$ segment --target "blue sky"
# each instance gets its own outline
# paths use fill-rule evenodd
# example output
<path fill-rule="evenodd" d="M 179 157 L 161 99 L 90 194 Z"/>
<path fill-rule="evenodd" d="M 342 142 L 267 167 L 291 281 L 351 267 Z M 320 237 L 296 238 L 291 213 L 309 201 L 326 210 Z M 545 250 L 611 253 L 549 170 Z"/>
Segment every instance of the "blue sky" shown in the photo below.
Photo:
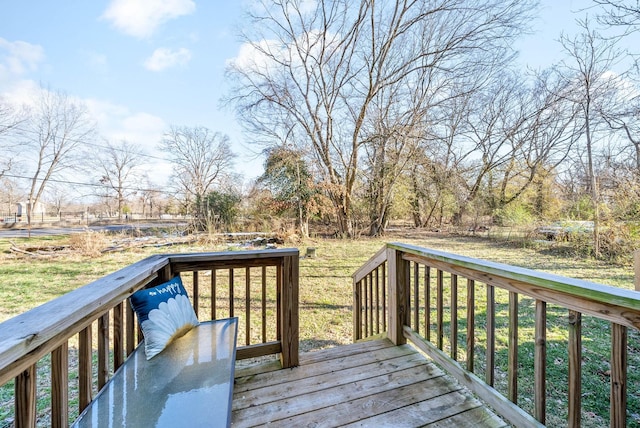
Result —
<path fill-rule="evenodd" d="M 240 46 L 236 35 L 241 24 L 242 1 L 228 0 L 112 0 L 108 1 L 62 0 L 21 0 L 3 3 L 0 19 L 0 94 L 16 101 L 26 101 L 41 84 L 64 92 L 85 102 L 96 119 L 102 136 L 114 142 L 123 139 L 143 145 L 152 154 L 164 131 L 171 125 L 201 125 L 230 136 L 233 150 L 239 154 L 235 168 L 247 178 L 256 177 L 261 171 L 262 161 L 245 145 L 231 110 L 220 107 L 220 99 L 227 87 L 224 78 L 225 62 L 237 55 Z M 521 63 L 543 68 L 559 58 L 560 46 L 555 42 L 562 30 L 571 33 L 576 15 L 572 14 L 592 4 L 589 0 L 542 0 L 540 19 L 534 23 L 537 32 L 517 45 L 521 52 Z M 158 166 L 155 173 L 161 176 L 170 174 L 166 166 Z"/>

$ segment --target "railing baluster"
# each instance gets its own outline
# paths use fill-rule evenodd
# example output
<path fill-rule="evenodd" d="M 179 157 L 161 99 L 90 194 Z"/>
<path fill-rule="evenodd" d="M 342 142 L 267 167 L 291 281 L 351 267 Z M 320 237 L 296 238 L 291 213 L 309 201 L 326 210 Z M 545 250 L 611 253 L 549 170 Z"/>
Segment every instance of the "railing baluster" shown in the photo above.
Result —
<path fill-rule="evenodd" d="M 78 365 L 79 377 L 79 412 L 82 412 L 91 401 L 92 399 L 92 325 L 90 324 L 79 333 L 79 353 L 78 357 L 79 361 Z"/>
<path fill-rule="evenodd" d="M 246 331 L 245 334 L 245 343 L 247 346 L 250 345 L 251 340 L 251 320 L 250 316 L 251 310 L 251 288 L 250 269 L 248 266 L 245 270 L 245 307 L 246 305 L 245 314 L 246 319 L 245 322 Z"/>
<path fill-rule="evenodd" d="M 534 386 L 535 418 L 542 424 L 546 424 L 546 351 L 547 347 L 546 338 L 546 302 L 540 300 L 536 300 L 535 315 L 535 344 L 534 367 Z"/>
<path fill-rule="evenodd" d="M 517 387 L 518 371 L 518 294 L 514 292 L 509 292 L 509 320 L 508 343 L 508 394 L 507 398 L 512 402 L 517 404 L 518 391 Z"/>
<path fill-rule="evenodd" d="M 98 318 L 98 372 L 97 370 L 98 378 L 98 389 L 101 389 L 107 382 L 109 375 L 109 311 Z"/>
<path fill-rule="evenodd" d="M 64 341 L 59 347 L 52 351 L 51 356 L 51 428 L 65 428 L 69 426 L 68 409 L 68 352 L 68 342 Z"/>
<path fill-rule="evenodd" d="M 363 285 L 363 300 L 364 322 L 364 336 L 369 338 L 369 330 L 368 328 L 369 324 L 368 317 L 369 313 L 368 308 L 369 304 L 368 291 L 368 276 L 366 276 L 362 279 Z"/>
<path fill-rule="evenodd" d="M 485 377 L 487 385 L 494 386 L 495 359 L 495 290 L 493 286 L 486 284 L 487 298 L 486 304 L 487 332 L 486 357 L 486 368 Z"/>
<path fill-rule="evenodd" d="M 374 312 L 373 314 L 374 309 L 373 286 L 373 276 L 371 273 L 368 275 L 369 297 L 369 329 L 370 335 L 374 335 L 374 330 L 373 326 L 374 322 Z"/>
<path fill-rule="evenodd" d="M 430 288 L 431 280 L 431 270 L 430 266 L 425 266 L 424 281 L 424 289 L 425 307 L 425 333 L 427 341 L 431 340 L 431 303 L 431 286 Z"/>
<path fill-rule="evenodd" d="M 466 352 L 466 367 L 469 372 L 474 372 L 475 335 L 475 281 L 471 279 L 467 279 L 467 323 Z"/>
<path fill-rule="evenodd" d="M 458 320 L 457 316 L 458 306 L 457 299 L 458 301 L 458 276 L 452 273 L 451 278 L 451 344 L 451 358 L 457 361 L 458 336 Z"/>
<path fill-rule="evenodd" d="M 113 332 L 114 336 L 113 343 L 114 365 L 114 373 L 124 362 L 124 327 L 123 323 L 124 317 L 124 311 L 123 304 L 119 303 L 114 307 L 113 314 Z"/>
<path fill-rule="evenodd" d="M 379 271 L 379 267 L 375 269 L 375 314 L 376 318 L 375 320 L 376 330 L 376 334 L 380 334 L 380 294 Z"/>
<path fill-rule="evenodd" d="M 362 303 L 361 299 L 362 281 L 358 281 L 354 283 L 353 292 L 353 304 L 354 306 L 352 315 L 353 319 L 353 337 L 354 341 L 362 340 Z"/>
<path fill-rule="evenodd" d="M 419 264 L 414 262 L 413 265 L 413 298 L 414 302 L 413 315 L 413 328 L 416 333 L 419 333 L 419 310 L 420 306 L 419 295 Z"/>
<path fill-rule="evenodd" d="M 387 286 L 386 263 L 382 264 L 382 323 L 383 327 L 382 330 L 386 332 L 387 330 Z"/>
<path fill-rule="evenodd" d="M 135 347 L 135 338 L 136 324 L 134 316 L 134 312 L 131 306 L 129 298 L 128 300 L 127 298 L 125 306 L 126 328 L 126 355 L 129 356 L 133 351 Z"/>
<path fill-rule="evenodd" d="M 444 300 L 443 271 L 438 269 L 437 274 L 436 307 L 437 315 L 437 345 L 438 349 L 443 350 L 444 326 L 444 314 L 443 316 L 444 308 Z"/>
<path fill-rule="evenodd" d="M 234 317 L 234 269 L 229 269 L 229 311 L 230 317 Z"/>
<path fill-rule="evenodd" d="M 18 375 L 15 379 L 15 427 L 19 428 L 23 427 L 27 427 L 31 428 L 36 426 L 36 406 L 37 392 L 36 365 L 34 364 Z"/>
<path fill-rule="evenodd" d="M 261 289 L 261 311 L 262 329 L 261 333 L 262 339 L 262 343 L 266 343 L 267 339 L 266 338 L 267 324 L 266 301 L 266 291 L 267 275 L 267 271 L 266 266 L 262 266 Z"/>
<path fill-rule="evenodd" d="M 568 379 L 569 383 L 568 404 L 568 423 L 570 427 L 580 427 L 581 419 L 581 353 L 581 313 L 570 309 L 568 326 L 569 332 L 569 372 Z"/>
<path fill-rule="evenodd" d="M 193 306 L 196 316 L 200 315 L 199 314 L 199 272 L 197 271 L 193 271 L 193 294 L 192 296 Z"/>
<path fill-rule="evenodd" d="M 211 291 L 211 319 L 216 321 L 217 317 L 217 271 L 215 268 L 211 270 L 211 281 L 210 285 Z"/>
<path fill-rule="evenodd" d="M 612 322 L 611 327 L 611 360 L 610 393 L 610 427 L 626 427 L 627 386 L 627 327 Z"/>
<path fill-rule="evenodd" d="M 281 333 L 282 331 L 281 323 L 282 313 L 282 287 L 283 271 L 282 264 L 278 264 L 276 268 L 276 312 L 277 310 L 276 319 L 276 340 L 281 341 L 282 337 Z"/>

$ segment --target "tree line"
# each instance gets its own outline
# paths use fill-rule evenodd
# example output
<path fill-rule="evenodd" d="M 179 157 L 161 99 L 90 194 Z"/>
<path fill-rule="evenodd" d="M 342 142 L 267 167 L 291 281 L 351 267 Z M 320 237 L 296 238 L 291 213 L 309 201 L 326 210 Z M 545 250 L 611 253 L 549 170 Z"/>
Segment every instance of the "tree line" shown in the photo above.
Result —
<path fill-rule="evenodd" d="M 558 39 L 565 59 L 544 70 L 522 70 L 511 47 L 527 30 L 537 11 L 537 1 L 488 1 L 458 0 L 418 1 L 319 1 L 312 4 L 286 0 L 278 2 L 262 1 L 250 11 L 251 24 L 242 35 L 246 53 L 230 64 L 227 72 L 235 87 L 227 100 L 233 104 L 246 131 L 278 163 L 287 152 L 290 184 L 285 191 L 277 178 L 273 189 L 284 195 L 293 191 L 302 202 L 312 187 L 330 200 L 339 233 L 349 237 L 364 229 L 371 235 L 381 235 L 394 215 L 409 215 L 417 227 L 459 224 L 482 218 L 497 222 L 566 218 L 587 219 L 595 223 L 594 246 L 598 253 L 598 229 L 603 221 L 637 219 L 640 199 L 640 109 L 638 65 L 635 52 L 622 49 L 624 39 L 638 30 L 640 15 L 635 2 L 594 1 L 598 17 L 578 20 L 579 32 L 575 37 L 562 33 Z M 303 176 L 294 174 L 294 166 L 313 178 L 307 187 L 293 184 Z M 295 206 L 301 220 L 306 213 Z"/>
<path fill-rule="evenodd" d="M 102 141 L 84 108 L 62 93 L 46 90 L 28 111 L 17 111 L 0 102 L 0 143 L 5 154 L 0 161 L 0 176 L 7 194 L 13 185 L 11 178 L 26 170 L 30 185 L 23 188 L 24 197 L 34 203 L 43 197 L 45 186 L 54 194 L 52 178 L 81 165 L 97 186 L 94 193 L 120 217 L 134 196 L 143 203 L 194 215 L 203 229 L 214 219 L 229 225 L 240 210 L 258 216 L 285 215 L 295 218 L 299 233 L 307 236 L 312 218 L 334 224 L 339 236 L 382 235 L 393 217 L 409 219 L 417 227 L 491 223 L 529 223 L 558 219 L 581 219 L 594 221 L 593 249 L 597 255 L 602 227 L 612 222 L 636 220 L 640 209 L 640 112 L 638 52 L 623 49 L 624 41 L 638 32 L 640 12 L 634 2 L 598 0 L 578 24 L 580 30 L 574 37 L 563 33 L 558 39 L 565 59 L 544 70 L 524 70 L 518 65 L 513 43 L 527 31 L 538 10 L 535 0 L 396 0 L 372 1 L 322 0 L 311 2 L 264 0 L 250 7 L 240 55 L 228 65 L 227 76 L 233 88 L 224 101 L 235 108 L 248 139 L 265 151 L 264 174 L 248 189 L 239 189 L 233 171 L 233 154 L 228 137 L 203 127 L 173 126 L 158 145 L 172 163 L 171 190 L 156 187 L 139 165 L 149 158 L 136 143 Z"/>

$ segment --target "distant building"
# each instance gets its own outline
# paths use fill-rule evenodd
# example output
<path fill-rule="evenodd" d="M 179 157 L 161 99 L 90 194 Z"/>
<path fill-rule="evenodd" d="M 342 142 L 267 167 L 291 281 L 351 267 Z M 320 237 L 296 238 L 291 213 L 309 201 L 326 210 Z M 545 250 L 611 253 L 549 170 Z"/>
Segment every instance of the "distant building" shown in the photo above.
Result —
<path fill-rule="evenodd" d="M 44 205 L 38 201 L 32 208 L 31 216 L 42 216 L 46 215 L 46 211 Z M 17 216 L 26 218 L 27 214 L 27 210 L 30 203 L 28 202 L 17 202 Z"/>

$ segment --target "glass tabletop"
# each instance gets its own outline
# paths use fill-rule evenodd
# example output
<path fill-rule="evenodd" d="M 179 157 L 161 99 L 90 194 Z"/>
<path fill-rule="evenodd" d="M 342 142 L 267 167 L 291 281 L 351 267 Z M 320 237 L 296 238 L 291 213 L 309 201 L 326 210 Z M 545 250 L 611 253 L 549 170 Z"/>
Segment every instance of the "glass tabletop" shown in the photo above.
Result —
<path fill-rule="evenodd" d="M 237 317 L 202 323 L 171 343 L 167 348 L 150 360 L 146 360 L 143 342 L 125 362 L 73 425 L 77 427 L 193 427 L 204 426 L 208 427 L 229 426 L 234 378 L 237 326 Z"/>

